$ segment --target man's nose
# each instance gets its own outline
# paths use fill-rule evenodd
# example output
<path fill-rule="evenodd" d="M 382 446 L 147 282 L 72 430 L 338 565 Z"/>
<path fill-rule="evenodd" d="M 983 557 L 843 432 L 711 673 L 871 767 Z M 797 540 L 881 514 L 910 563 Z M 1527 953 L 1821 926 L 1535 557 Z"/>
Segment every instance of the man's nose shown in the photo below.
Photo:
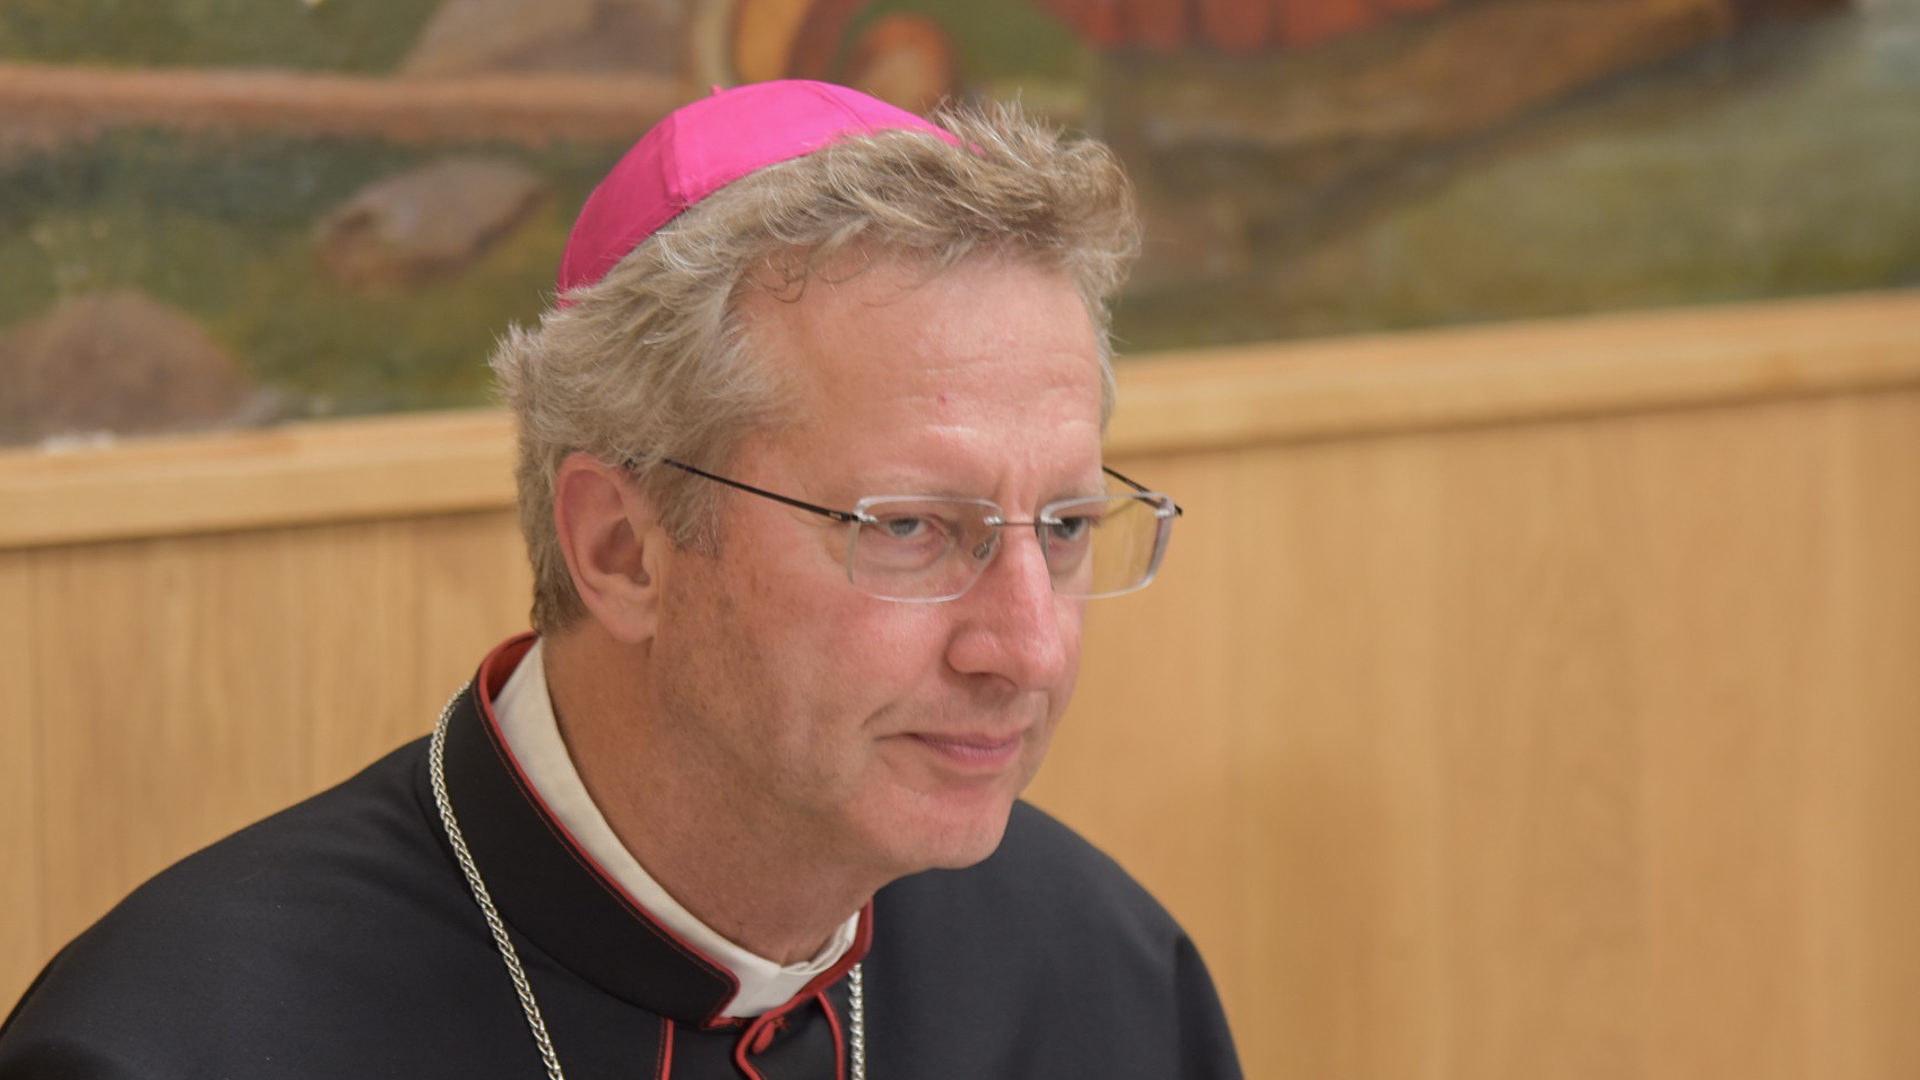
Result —
<path fill-rule="evenodd" d="M 959 672 L 1000 676 L 1021 691 L 1056 687 L 1069 675 L 1079 631 L 1079 604 L 1058 601 L 1039 540 L 1030 526 L 1002 529 L 995 551 L 970 590 L 952 602 L 963 614 L 949 647 L 949 663 Z"/>

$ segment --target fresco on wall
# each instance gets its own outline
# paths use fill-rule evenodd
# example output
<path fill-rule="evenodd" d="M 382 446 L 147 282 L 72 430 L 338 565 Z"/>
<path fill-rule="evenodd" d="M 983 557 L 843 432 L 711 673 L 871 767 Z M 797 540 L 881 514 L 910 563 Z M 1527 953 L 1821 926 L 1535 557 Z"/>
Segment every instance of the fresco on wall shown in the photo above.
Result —
<path fill-rule="evenodd" d="M 1136 178 L 1150 227 L 1144 261 L 1117 310 L 1123 351 L 1920 284 L 1920 0 L 72 0 L 11 0 L 0 8 L 0 442 L 35 443 L 489 401 L 485 358 L 496 335 L 541 310 L 570 217 L 596 178 L 653 118 L 710 86 L 794 75 L 846 81 L 921 110 L 947 96 L 1004 97 L 1112 141 Z"/>

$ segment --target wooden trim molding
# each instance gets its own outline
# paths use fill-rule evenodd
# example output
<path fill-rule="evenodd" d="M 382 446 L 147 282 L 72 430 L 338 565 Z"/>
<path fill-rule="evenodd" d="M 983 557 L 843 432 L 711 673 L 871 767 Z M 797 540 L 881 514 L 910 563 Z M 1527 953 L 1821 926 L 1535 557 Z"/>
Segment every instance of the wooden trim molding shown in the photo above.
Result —
<path fill-rule="evenodd" d="M 1143 453 L 1353 437 L 1402 431 L 1509 423 L 1887 389 L 1920 383 L 1920 289 L 1763 303 L 1663 310 L 1218 349 L 1130 361 L 1121 371 L 1121 406 L 1108 440 L 1117 453 Z"/>
<path fill-rule="evenodd" d="M 1646 312 L 1172 353 L 1124 361 L 1120 369 L 1122 406 L 1108 437 L 1116 456 L 1358 436 L 1920 386 L 1920 289 L 1788 301 Z M 502 509 L 513 505 L 511 421 L 500 411 L 484 410 L 295 424 L 264 430 L 119 443 L 64 452 L 25 450 L 0 452 L 0 550 L 344 520 Z"/>
<path fill-rule="evenodd" d="M 17 451 L 0 456 L 0 550 L 142 537 L 228 531 L 320 522 L 496 509 L 513 505 L 513 432 L 509 416 L 495 409 L 291 424 L 268 429 L 139 441 L 59 452 Z"/>

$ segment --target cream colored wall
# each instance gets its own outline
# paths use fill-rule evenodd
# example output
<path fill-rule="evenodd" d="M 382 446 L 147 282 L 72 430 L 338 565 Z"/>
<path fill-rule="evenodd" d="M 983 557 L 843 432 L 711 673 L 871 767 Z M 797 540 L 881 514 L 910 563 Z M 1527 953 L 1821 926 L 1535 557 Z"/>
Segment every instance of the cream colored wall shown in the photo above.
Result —
<path fill-rule="evenodd" d="M 1080 694 L 1034 796 L 1121 858 L 1193 929 L 1217 975 L 1253 1078 L 1897 1078 L 1920 1056 L 1920 785 L 1920 450 L 1920 294 L 1896 294 L 1238 350 L 1141 362 L 1127 369 L 1111 450 L 1120 467 L 1177 494 L 1188 510 L 1160 585 L 1093 608 Z M 0 997 L 12 997 L 47 954 L 139 880 L 191 848 L 338 777 L 424 727 L 488 644 L 523 625 L 526 577 L 508 504 L 508 430 L 495 414 L 359 422 L 74 455 L 0 457 L 0 863 Z"/>

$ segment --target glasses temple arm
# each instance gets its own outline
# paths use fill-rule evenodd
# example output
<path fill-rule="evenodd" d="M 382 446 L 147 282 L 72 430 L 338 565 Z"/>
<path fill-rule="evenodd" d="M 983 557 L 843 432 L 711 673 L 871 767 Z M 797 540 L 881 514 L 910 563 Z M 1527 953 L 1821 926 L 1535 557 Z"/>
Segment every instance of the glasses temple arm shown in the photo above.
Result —
<path fill-rule="evenodd" d="M 733 480 L 672 459 L 661 458 L 661 463 L 700 477 L 843 523 L 859 523 L 866 519 L 854 512 L 833 509 L 809 503 Z"/>
<path fill-rule="evenodd" d="M 1102 470 L 1110 476 L 1130 486 L 1137 492 L 1144 494 L 1158 494 L 1151 489 L 1110 467 L 1102 465 Z M 1169 503 L 1173 506 L 1174 516 L 1183 516 L 1185 510 L 1169 498 Z"/>

